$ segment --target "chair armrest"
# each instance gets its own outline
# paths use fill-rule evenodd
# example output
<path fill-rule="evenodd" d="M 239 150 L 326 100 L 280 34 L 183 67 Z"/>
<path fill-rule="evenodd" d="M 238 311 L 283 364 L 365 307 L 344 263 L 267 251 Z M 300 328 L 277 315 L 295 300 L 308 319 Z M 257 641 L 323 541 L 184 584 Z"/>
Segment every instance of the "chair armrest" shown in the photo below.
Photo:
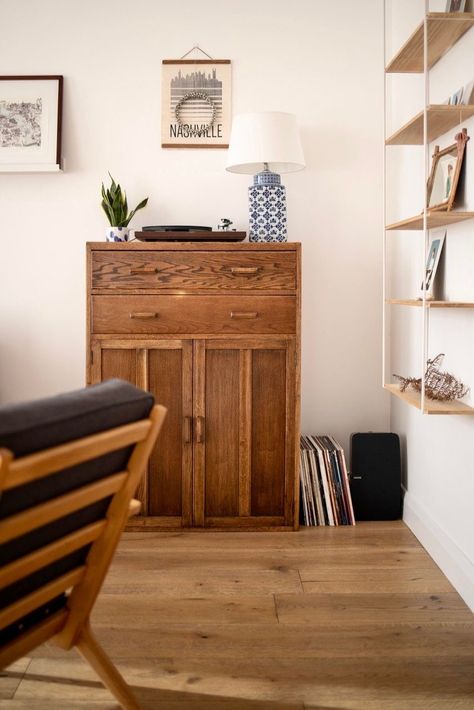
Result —
<path fill-rule="evenodd" d="M 136 515 L 140 512 L 141 508 L 142 505 L 140 501 L 136 499 L 132 499 L 129 504 L 128 513 L 128 518 L 132 517 Z"/>

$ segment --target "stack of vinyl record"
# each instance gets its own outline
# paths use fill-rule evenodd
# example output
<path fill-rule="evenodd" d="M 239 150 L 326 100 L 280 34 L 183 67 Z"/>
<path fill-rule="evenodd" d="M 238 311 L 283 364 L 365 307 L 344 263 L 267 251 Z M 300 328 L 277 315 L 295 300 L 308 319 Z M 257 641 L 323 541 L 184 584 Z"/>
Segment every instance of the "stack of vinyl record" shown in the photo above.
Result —
<path fill-rule="evenodd" d="M 343 450 L 334 437 L 326 435 L 302 435 L 300 443 L 301 467 L 300 474 L 302 523 L 308 526 L 328 525 L 355 525 L 355 521 L 349 485 L 348 474 Z"/>

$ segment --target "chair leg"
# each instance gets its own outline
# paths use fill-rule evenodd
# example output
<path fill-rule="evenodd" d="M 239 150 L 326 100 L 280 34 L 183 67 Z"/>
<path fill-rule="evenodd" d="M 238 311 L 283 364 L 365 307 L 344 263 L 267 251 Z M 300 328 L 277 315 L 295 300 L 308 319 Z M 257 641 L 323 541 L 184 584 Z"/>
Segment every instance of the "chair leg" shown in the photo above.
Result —
<path fill-rule="evenodd" d="M 90 665 L 101 679 L 103 683 L 111 692 L 124 710 L 140 710 L 140 706 L 134 697 L 129 687 L 93 634 L 88 621 L 84 626 L 75 645 L 76 649 L 81 655 Z"/>

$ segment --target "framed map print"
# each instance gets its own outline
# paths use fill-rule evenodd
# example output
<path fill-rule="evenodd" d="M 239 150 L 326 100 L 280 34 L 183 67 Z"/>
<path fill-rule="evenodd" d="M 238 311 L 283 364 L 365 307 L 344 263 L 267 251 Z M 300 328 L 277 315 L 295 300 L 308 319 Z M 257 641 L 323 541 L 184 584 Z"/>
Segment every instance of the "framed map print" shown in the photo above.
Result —
<path fill-rule="evenodd" d="M 162 128 L 161 143 L 163 148 L 228 148 L 231 118 L 231 60 L 210 60 L 182 59 L 180 60 L 163 60 L 162 67 Z"/>
<path fill-rule="evenodd" d="M 0 76 L 0 172 L 46 172 L 59 171 L 61 167 L 61 125 L 63 76 Z"/>

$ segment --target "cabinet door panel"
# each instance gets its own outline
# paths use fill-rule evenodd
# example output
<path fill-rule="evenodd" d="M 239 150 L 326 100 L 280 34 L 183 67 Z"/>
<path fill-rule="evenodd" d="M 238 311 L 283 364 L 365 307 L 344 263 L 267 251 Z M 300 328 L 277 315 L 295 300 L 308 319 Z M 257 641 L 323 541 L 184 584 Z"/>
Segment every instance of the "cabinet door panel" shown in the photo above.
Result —
<path fill-rule="evenodd" d="M 206 402 L 205 411 L 206 436 L 205 441 L 205 516 L 230 516 L 239 514 L 239 372 L 240 354 L 238 350 L 208 350 L 206 354 L 205 391 Z"/>
<path fill-rule="evenodd" d="M 102 349 L 100 353 L 100 381 L 115 378 L 119 378 L 127 381 L 135 385 L 137 384 L 137 354 L 135 349 Z"/>
<path fill-rule="evenodd" d="M 183 498 L 183 488 L 187 487 L 189 496 L 191 482 L 186 468 L 191 469 L 191 441 L 185 443 L 183 427 L 185 416 L 191 416 L 191 382 L 186 383 L 186 378 L 191 379 L 191 343 L 185 343 L 182 349 L 149 349 L 148 354 L 148 387 L 158 402 L 167 408 L 167 415 L 154 451 L 150 460 L 148 483 L 148 515 L 156 516 L 189 516 L 189 506 Z"/>
<path fill-rule="evenodd" d="M 167 408 L 167 415 L 147 468 L 136 494 L 142 503 L 142 515 L 155 518 L 158 525 L 161 518 L 164 525 L 173 527 L 188 526 L 192 525 L 192 437 L 185 437 L 185 416 L 191 423 L 192 411 L 192 343 L 188 341 L 156 341 L 96 340 L 92 342 L 93 360 L 91 371 L 91 382 L 98 382 L 114 377 L 124 379 L 152 392 L 158 402 Z"/>
<path fill-rule="evenodd" d="M 286 396 L 286 351 L 281 349 L 276 350 L 254 350 L 252 354 L 252 375 L 251 480 L 251 511 L 253 515 L 282 515 L 284 511 L 286 448 L 285 436 L 287 411 Z"/>
<path fill-rule="evenodd" d="M 194 374 L 194 415 L 203 421 L 202 432 L 195 440 L 194 474 L 195 478 L 194 517 L 197 525 L 215 527 L 293 525 L 295 460 L 294 411 L 294 342 L 289 340 L 252 339 L 247 340 L 195 341 Z"/>

